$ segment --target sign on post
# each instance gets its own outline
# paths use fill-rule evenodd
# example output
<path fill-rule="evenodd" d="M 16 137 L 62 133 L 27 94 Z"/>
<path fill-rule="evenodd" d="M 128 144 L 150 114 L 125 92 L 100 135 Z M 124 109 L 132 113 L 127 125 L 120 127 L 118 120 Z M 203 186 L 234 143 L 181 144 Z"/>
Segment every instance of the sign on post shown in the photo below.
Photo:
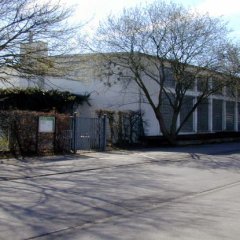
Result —
<path fill-rule="evenodd" d="M 55 117 L 51 116 L 40 116 L 39 119 L 38 131 L 42 133 L 54 133 L 55 131 Z"/>

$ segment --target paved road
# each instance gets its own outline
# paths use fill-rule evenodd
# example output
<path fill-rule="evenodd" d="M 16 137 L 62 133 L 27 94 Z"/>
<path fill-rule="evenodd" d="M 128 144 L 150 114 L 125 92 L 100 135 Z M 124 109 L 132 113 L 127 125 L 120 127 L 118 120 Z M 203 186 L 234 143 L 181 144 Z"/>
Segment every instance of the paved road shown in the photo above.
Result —
<path fill-rule="evenodd" d="M 21 161 L 11 160 L 2 161 L 0 172 L 0 238 L 5 240 L 32 239 L 79 239 L 87 240 L 102 239 L 106 240 L 133 239 L 155 240 L 180 239 L 240 239 L 240 143 L 233 143 L 177 148 L 149 149 L 140 151 L 122 151 L 107 153 L 84 153 L 79 156 L 68 156 L 37 159 L 29 159 Z"/>

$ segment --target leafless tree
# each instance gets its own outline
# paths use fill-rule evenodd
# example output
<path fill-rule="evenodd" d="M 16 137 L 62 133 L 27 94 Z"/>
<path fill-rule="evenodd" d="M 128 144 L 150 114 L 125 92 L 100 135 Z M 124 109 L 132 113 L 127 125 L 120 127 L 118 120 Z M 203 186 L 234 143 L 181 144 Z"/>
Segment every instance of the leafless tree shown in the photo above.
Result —
<path fill-rule="evenodd" d="M 35 74 L 39 75 L 44 74 L 46 69 L 51 63 L 46 57 L 48 51 L 51 55 L 60 54 L 67 51 L 71 45 L 71 40 L 79 27 L 79 25 L 71 26 L 68 25 L 68 19 L 72 13 L 72 9 L 61 6 L 61 2 L 52 1 L 24 0 L 0 0 L 0 62 L 1 80 L 6 82 L 8 74 L 17 74 L 22 73 Z M 38 66 L 36 69 L 36 62 L 38 62 Z M 34 44 L 37 42 L 39 43 L 38 45 Z"/>
<path fill-rule="evenodd" d="M 184 125 L 198 106 L 211 94 L 221 90 L 227 81 L 225 75 L 227 72 L 222 65 L 221 54 L 224 54 L 225 47 L 229 42 L 227 37 L 229 32 L 226 23 L 220 18 L 215 18 L 211 17 L 207 14 L 201 14 L 174 3 L 166 3 L 161 1 L 157 1 L 149 5 L 132 8 L 124 10 L 120 16 L 109 16 L 108 19 L 100 24 L 97 34 L 97 49 L 101 49 L 103 53 L 103 57 L 106 61 L 105 65 L 109 76 L 109 85 L 111 85 L 111 80 L 117 75 L 120 81 L 131 81 L 135 83 L 144 95 L 146 101 L 152 108 L 159 123 L 160 130 L 170 143 L 174 144 L 177 136 Z M 196 100 L 188 110 L 182 117 L 179 126 L 177 123 L 183 104 L 185 104 L 189 91 L 193 91 L 197 87 L 198 91 L 198 96 Z M 163 109 L 164 105 L 168 105 L 171 113 L 171 120 L 166 119 Z"/>
<path fill-rule="evenodd" d="M 237 43 L 227 43 L 225 46 L 223 51 L 219 52 L 219 62 L 221 63 L 221 67 L 223 68 L 225 73 L 232 77 L 239 77 L 240 73 L 240 45 Z"/>

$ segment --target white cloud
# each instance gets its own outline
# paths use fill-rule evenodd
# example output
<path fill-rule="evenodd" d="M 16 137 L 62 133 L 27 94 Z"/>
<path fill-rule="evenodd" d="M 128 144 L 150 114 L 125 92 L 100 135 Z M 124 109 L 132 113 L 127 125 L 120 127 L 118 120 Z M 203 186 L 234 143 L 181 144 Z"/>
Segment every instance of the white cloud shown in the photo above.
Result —
<path fill-rule="evenodd" d="M 198 6 L 197 4 L 197 9 L 204 12 L 209 12 L 211 15 L 218 16 L 220 15 L 227 16 L 238 14 L 240 14 L 240 2 L 239 2 L 235 0 L 221 0 L 217 1 L 211 0 L 203 0 Z"/>

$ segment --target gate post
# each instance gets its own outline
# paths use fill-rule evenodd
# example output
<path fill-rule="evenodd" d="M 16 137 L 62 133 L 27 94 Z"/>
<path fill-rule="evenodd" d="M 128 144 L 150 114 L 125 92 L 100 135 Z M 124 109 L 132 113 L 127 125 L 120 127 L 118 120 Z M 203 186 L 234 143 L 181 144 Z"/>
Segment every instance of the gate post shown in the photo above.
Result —
<path fill-rule="evenodd" d="M 73 132 L 72 145 L 72 149 L 75 154 L 77 151 L 76 143 L 77 133 L 77 114 L 75 111 L 73 115 L 73 119 L 72 126 L 73 124 L 72 128 Z"/>
<path fill-rule="evenodd" d="M 108 115 L 104 114 L 103 121 L 103 134 L 102 138 L 103 136 L 102 151 L 106 151 L 106 145 L 107 135 L 106 137 L 107 133 L 107 116 Z"/>

